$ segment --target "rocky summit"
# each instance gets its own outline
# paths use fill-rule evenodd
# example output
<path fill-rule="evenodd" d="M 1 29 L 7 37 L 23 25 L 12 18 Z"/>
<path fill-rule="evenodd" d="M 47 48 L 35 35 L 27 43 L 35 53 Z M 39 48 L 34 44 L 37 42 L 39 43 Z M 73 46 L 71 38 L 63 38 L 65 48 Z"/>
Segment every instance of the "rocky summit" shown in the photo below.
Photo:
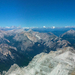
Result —
<path fill-rule="evenodd" d="M 75 75 L 75 50 L 71 47 L 64 47 L 66 48 L 57 49 L 57 51 L 52 51 L 49 53 L 41 53 L 35 56 L 31 62 L 30 62 L 28 66 L 24 67 L 21 67 L 21 68 L 17 65 L 15 64 L 12 66 L 11 67 L 7 72 L 5 71 L 4 70 L 2 75 Z"/>

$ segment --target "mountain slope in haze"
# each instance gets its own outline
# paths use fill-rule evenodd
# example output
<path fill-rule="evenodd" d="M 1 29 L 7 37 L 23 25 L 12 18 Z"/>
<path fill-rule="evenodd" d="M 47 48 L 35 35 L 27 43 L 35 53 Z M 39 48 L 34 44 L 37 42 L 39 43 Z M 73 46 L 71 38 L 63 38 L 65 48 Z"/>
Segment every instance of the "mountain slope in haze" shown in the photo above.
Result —
<path fill-rule="evenodd" d="M 63 34 L 62 34 L 61 38 L 62 38 L 63 41 L 64 39 L 70 42 L 71 44 L 71 46 L 75 48 L 75 31 L 71 29 L 71 30 L 68 31 Z"/>
<path fill-rule="evenodd" d="M 15 64 L 12 66 L 11 67 L 7 72 L 5 70 L 2 75 L 75 75 L 75 50 L 73 48 L 69 47 L 65 47 L 65 48 L 58 49 L 57 51 L 51 51 L 51 52 L 47 54 L 48 53 L 43 53 L 36 55 L 33 59 L 29 64 L 29 65 L 25 67 L 21 67 L 21 68 L 17 65 Z"/>
<path fill-rule="evenodd" d="M 18 33 L 14 36 L 5 36 L 6 39 L 9 39 L 10 43 L 7 43 L 10 45 L 16 47 L 19 52 L 27 53 L 29 56 L 33 57 L 37 54 L 41 53 L 42 52 L 47 52 L 47 53 L 51 51 L 49 50 L 55 50 L 56 48 L 60 48 L 65 47 L 69 45 L 69 42 L 65 40 L 61 40 L 60 38 L 56 36 L 52 33 L 51 32 L 47 33 L 43 33 L 35 32 L 31 30 L 27 31 L 28 32 L 24 31 L 20 33 Z"/>
<path fill-rule="evenodd" d="M 45 33 L 52 32 L 53 34 L 59 37 L 59 36 L 72 29 L 75 30 L 75 27 L 59 27 L 51 28 L 48 27 L 44 28 L 32 28 L 33 31 L 36 31 L 42 33 L 40 32 Z M 26 29 L 25 28 L 25 30 L 26 30 Z"/>

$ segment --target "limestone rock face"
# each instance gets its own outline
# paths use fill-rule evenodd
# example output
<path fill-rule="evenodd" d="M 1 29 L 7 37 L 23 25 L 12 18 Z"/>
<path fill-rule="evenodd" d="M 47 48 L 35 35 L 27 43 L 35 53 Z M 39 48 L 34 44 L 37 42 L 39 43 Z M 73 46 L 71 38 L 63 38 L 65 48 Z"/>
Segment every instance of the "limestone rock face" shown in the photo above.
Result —
<path fill-rule="evenodd" d="M 65 47 L 65 48 L 58 49 L 57 51 L 51 51 L 51 52 L 47 54 L 48 53 L 43 53 L 36 55 L 33 59 L 29 64 L 28 66 L 24 67 L 21 68 L 16 65 L 16 64 L 11 67 L 8 71 L 9 72 L 3 72 L 3 74 L 1 75 L 74 75 L 75 61 L 75 50 L 73 48 L 69 47 Z"/>

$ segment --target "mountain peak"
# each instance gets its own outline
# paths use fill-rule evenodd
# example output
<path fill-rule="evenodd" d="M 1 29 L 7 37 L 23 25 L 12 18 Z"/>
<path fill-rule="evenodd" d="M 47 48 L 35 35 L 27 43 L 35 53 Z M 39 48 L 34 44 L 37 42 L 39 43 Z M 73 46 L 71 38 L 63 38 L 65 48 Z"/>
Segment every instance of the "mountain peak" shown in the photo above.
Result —
<path fill-rule="evenodd" d="M 68 39 L 70 37 L 66 35 L 73 35 L 74 36 L 75 35 L 75 31 L 72 29 L 68 31 L 61 35 L 61 37 L 67 36 Z"/>
<path fill-rule="evenodd" d="M 34 31 L 31 29 L 29 29 L 28 32 L 32 33 Z"/>
<path fill-rule="evenodd" d="M 75 32 L 72 28 L 71 30 L 67 31 L 69 33 L 75 33 Z"/>

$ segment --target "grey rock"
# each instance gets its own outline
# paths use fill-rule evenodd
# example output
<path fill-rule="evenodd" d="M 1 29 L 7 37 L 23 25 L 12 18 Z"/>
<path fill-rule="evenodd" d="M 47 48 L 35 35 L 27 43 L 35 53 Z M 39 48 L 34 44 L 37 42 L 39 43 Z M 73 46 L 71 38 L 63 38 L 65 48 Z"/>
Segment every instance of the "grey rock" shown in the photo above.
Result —
<path fill-rule="evenodd" d="M 48 53 L 43 53 L 36 55 L 33 59 L 29 64 L 28 66 L 22 68 L 18 67 L 19 68 L 13 69 L 17 66 L 15 65 L 14 65 L 8 70 L 9 71 L 4 74 L 5 75 L 74 75 L 75 69 L 74 71 L 75 65 L 75 50 L 73 48 L 69 47 L 64 47 L 66 48 L 62 48 L 56 51 L 51 51 L 51 52 L 47 54 Z"/>

